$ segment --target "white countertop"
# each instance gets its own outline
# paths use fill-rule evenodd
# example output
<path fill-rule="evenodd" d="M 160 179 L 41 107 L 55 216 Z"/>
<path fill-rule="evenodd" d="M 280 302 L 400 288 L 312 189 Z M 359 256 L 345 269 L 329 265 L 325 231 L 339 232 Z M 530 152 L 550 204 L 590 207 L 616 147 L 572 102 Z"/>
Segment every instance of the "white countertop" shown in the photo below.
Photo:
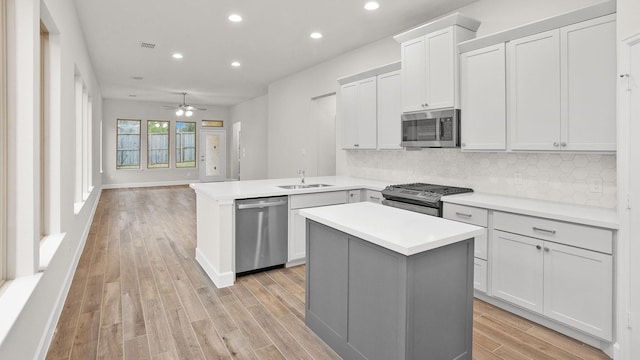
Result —
<path fill-rule="evenodd" d="M 355 203 L 304 209 L 299 211 L 302 216 L 396 252 L 408 256 L 451 244 L 484 234 L 484 228 L 459 222 L 368 202 Z"/>
<path fill-rule="evenodd" d="M 289 178 L 257 180 L 236 181 L 203 183 L 194 183 L 189 185 L 198 193 L 205 195 L 215 200 L 229 200 L 299 194 L 320 192 L 337 191 L 357 189 L 368 189 L 377 191 L 381 191 L 391 183 L 366 179 L 340 176 L 328 176 L 324 177 L 308 177 L 304 180 L 306 184 L 328 184 L 333 186 L 327 187 L 299 189 L 284 189 L 277 186 L 282 185 L 289 185 L 300 184 L 300 178 Z"/>
<path fill-rule="evenodd" d="M 616 210 L 612 209 L 590 206 L 577 205 L 547 201 L 482 193 L 472 193 L 468 194 L 461 194 L 442 197 L 442 202 L 463 205 L 533 216 L 600 227 L 611 229 L 619 229 L 619 219 Z"/>

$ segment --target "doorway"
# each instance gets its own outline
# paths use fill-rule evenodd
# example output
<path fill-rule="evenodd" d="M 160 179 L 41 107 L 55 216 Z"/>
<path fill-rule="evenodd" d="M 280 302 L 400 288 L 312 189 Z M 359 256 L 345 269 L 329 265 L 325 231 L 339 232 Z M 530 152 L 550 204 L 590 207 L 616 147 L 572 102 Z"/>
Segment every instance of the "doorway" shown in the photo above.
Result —
<path fill-rule="evenodd" d="M 316 138 L 316 156 L 317 176 L 334 176 L 336 173 L 336 145 L 335 141 L 336 135 L 335 123 L 336 117 L 336 93 L 316 97 L 311 99 L 311 118 L 312 124 Z"/>
<path fill-rule="evenodd" d="M 226 134 L 224 130 L 201 130 L 200 135 L 200 166 L 199 168 L 200 182 L 226 181 Z"/>

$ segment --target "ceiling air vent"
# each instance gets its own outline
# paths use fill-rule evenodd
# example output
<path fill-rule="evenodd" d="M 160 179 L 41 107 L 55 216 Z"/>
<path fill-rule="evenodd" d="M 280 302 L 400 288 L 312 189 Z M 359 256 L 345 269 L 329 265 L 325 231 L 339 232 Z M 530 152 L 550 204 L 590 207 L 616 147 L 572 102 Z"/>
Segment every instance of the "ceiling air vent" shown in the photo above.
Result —
<path fill-rule="evenodd" d="M 143 48 L 154 49 L 156 46 L 156 44 L 144 42 L 141 42 L 141 47 Z"/>
<path fill-rule="evenodd" d="M 132 79 L 135 80 L 143 80 L 143 77 L 139 76 L 132 76 Z"/>

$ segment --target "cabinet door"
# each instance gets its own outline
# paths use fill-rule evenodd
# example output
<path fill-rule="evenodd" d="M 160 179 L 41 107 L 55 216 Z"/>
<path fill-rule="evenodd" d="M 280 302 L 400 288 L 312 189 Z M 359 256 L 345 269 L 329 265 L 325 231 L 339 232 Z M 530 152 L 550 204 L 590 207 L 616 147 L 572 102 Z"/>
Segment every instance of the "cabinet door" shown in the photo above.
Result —
<path fill-rule="evenodd" d="M 461 107 L 463 120 L 461 122 L 461 146 L 463 150 L 506 150 L 506 79 L 505 46 L 504 43 L 461 54 Z"/>
<path fill-rule="evenodd" d="M 543 313 L 543 260 L 542 249 L 543 241 L 536 239 L 494 230 L 492 242 L 492 268 L 491 272 L 492 286 L 492 294 L 496 297 L 512 303 L 526 309 L 540 313 Z"/>
<path fill-rule="evenodd" d="M 377 117 L 378 139 L 378 149 L 402 149 L 401 144 L 401 115 L 402 111 L 401 106 L 401 71 L 394 71 L 389 73 L 378 76 L 377 83 L 378 88 L 377 95 L 378 112 Z"/>
<path fill-rule="evenodd" d="M 612 288 L 613 276 L 612 256 L 582 249 L 549 242 L 545 242 L 544 247 L 544 315 L 608 341 L 612 341 L 612 318 L 613 314 L 612 301 L 613 292 Z"/>
<path fill-rule="evenodd" d="M 305 223 L 306 218 L 300 215 L 299 212 L 301 210 L 295 209 L 297 210 L 291 210 L 290 215 L 290 227 L 289 252 L 288 261 L 298 260 L 305 258 L 306 254 L 305 237 L 306 236 Z"/>
<path fill-rule="evenodd" d="M 552 30 L 546 32 L 510 41 L 507 46 L 508 68 L 508 111 L 510 122 L 510 147 L 515 150 L 560 150 L 560 57 L 559 30 Z"/>
<path fill-rule="evenodd" d="M 436 109 L 450 107 L 454 107 L 454 69 L 455 61 L 454 56 L 456 56 L 454 48 L 453 28 L 451 27 L 429 34 L 425 36 L 426 54 L 426 109 Z"/>
<path fill-rule="evenodd" d="M 402 72 L 402 111 L 407 112 L 423 110 L 426 103 L 426 46 L 424 36 L 416 39 L 402 43 L 401 46 Z"/>
<path fill-rule="evenodd" d="M 377 140 L 377 84 L 376 77 L 372 77 L 358 82 L 357 113 L 357 137 L 356 148 L 361 149 L 375 149 Z"/>
<path fill-rule="evenodd" d="M 562 77 L 562 149 L 571 150 L 616 151 L 616 33 L 615 14 L 583 22 L 562 28 L 560 33 L 561 39 Z"/>
<path fill-rule="evenodd" d="M 349 195 L 348 202 L 350 203 L 354 203 L 361 202 L 361 190 L 351 190 L 349 191 Z"/>
<path fill-rule="evenodd" d="M 343 149 L 354 149 L 357 142 L 357 110 L 358 84 L 356 82 L 352 83 L 346 84 L 341 87 L 340 102 L 340 118 L 342 130 L 342 145 Z"/>

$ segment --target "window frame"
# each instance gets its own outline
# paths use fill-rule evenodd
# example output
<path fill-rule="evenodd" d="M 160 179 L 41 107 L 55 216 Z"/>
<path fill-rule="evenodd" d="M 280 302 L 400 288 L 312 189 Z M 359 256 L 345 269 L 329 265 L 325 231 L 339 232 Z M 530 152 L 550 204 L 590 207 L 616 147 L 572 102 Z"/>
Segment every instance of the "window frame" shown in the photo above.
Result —
<path fill-rule="evenodd" d="M 147 163 L 146 165 L 147 169 L 166 169 L 170 168 L 171 162 L 170 154 L 171 146 L 170 138 L 171 130 L 171 121 L 167 120 L 147 120 L 147 128 L 146 126 L 147 134 Z M 151 142 L 149 137 L 153 134 L 149 132 L 149 127 L 150 123 L 167 123 L 166 129 L 167 129 L 166 135 L 167 139 L 167 149 L 151 149 L 150 144 Z M 167 154 L 167 159 L 166 166 L 151 166 L 151 160 L 150 153 L 152 150 L 156 151 L 161 150 L 165 150 Z M 160 163 L 163 165 L 166 163 Z"/>
<path fill-rule="evenodd" d="M 176 169 L 189 169 L 197 167 L 197 160 L 198 156 L 197 152 L 198 148 L 197 145 L 197 121 L 175 121 L 175 137 L 176 137 L 175 141 L 176 143 L 174 148 L 175 154 L 175 165 Z M 193 162 L 193 166 L 180 166 L 177 164 L 183 164 L 187 162 L 178 162 L 178 142 L 177 137 L 178 139 L 179 134 L 183 134 L 182 132 L 178 132 L 178 123 L 187 124 L 193 124 L 194 128 L 193 136 L 194 136 L 193 148 L 194 158 Z M 180 149 L 181 157 L 185 158 L 184 157 L 184 151 L 185 147 L 183 145 Z M 180 143 L 183 144 L 182 137 Z"/>
<path fill-rule="evenodd" d="M 138 119 L 122 119 L 118 118 L 120 119 L 116 119 L 116 142 L 115 146 L 116 156 L 116 165 L 115 163 L 116 170 L 137 170 L 141 168 L 141 146 L 142 120 Z M 118 153 L 120 150 L 118 148 L 119 127 L 119 121 L 136 121 L 139 123 L 138 142 L 138 160 L 137 167 L 119 167 L 118 162 Z M 136 135 L 134 134 L 122 134 L 125 135 Z M 126 149 L 130 152 L 131 150 Z"/>
<path fill-rule="evenodd" d="M 6 183 L 6 167 L 7 140 L 6 136 L 7 126 L 6 121 L 7 117 L 6 110 L 6 102 L 7 86 L 6 77 L 7 73 L 6 68 L 6 2 L 5 0 L 0 0 L 0 37 L 0 285 L 5 282 L 6 276 L 6 200 L 7 196 Z"/>

